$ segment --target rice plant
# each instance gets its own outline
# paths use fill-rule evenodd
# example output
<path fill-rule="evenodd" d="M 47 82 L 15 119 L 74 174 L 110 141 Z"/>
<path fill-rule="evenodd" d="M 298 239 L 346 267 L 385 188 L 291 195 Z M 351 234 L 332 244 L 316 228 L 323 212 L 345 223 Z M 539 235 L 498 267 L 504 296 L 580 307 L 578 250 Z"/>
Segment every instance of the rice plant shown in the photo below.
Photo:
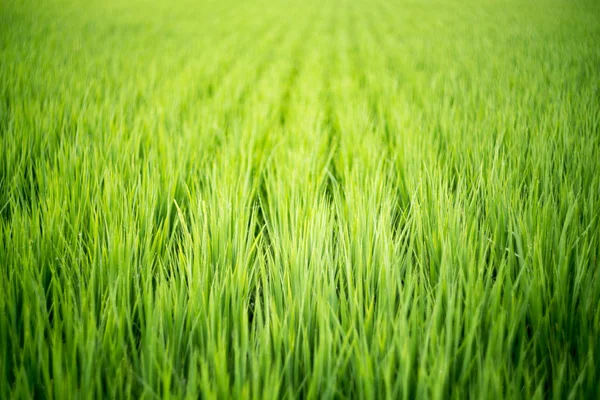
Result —
<path fill-rule="evenodd" d="M 0 6 L 0 398 L 359 398 L 374 399 L 517 398 L 600 398 L 600 8 L 595 0 L 374 0 L 168 0 L 7 0 Z"/>

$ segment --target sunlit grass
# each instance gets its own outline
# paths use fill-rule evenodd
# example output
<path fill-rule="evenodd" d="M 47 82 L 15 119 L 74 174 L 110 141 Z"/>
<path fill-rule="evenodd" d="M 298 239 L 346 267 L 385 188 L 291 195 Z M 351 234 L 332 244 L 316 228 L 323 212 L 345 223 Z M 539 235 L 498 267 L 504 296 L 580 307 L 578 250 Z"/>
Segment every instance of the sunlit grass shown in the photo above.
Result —
<path fill-rule="evenodd" d="M 600 249 L 600 6 L 594 1 L 292 1 L 262 0 L 250 1 L 3 1 L 0 11 L 0 398 L 144 397 L 269 398 L 593 398 L 600 396 L 600 288 L 598 264 Z"/>

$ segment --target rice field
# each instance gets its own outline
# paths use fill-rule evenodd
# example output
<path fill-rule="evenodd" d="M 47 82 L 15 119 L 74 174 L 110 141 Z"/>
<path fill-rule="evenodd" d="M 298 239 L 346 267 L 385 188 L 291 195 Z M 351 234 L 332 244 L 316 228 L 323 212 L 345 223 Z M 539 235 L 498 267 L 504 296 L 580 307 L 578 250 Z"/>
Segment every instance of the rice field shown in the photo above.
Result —
<path fill-rule="evenodd" d="M 172 0 L 7 0 L 0 5 L 0 398 L 294 398 L 435 399 L 460 398 L 571 399 L 600 398 L 600 3 L 592 0 L 373 0 Z"/>

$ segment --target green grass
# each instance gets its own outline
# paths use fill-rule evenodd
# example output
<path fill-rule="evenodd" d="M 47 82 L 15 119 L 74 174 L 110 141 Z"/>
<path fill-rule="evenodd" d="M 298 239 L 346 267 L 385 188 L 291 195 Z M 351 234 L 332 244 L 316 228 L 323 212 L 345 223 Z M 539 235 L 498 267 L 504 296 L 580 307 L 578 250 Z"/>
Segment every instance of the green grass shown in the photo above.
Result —
<path fill-rule="evenodd" d="M 0 5 L 0 398 L 152 398 L 156 397 L 221 398 L 599 398 L 600 387 L 600 2 L 589 0 L 407 1 L 279 0 L 226 1 L 5 0 Z"/>

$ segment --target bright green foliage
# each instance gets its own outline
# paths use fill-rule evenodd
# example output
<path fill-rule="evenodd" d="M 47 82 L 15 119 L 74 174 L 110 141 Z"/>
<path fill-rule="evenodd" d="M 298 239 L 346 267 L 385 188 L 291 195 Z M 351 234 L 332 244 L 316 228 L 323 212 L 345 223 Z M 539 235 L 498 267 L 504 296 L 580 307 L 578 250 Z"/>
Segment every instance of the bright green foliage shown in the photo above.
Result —
<path fill-rule="evenodd" d="M 142 0 L 3 0 L 0 11 L 0 398 L 142 397 L 235 398 L 599 398 L 600 387 L 600 3 L 593 0 L 436 0 L 351 1 L 341 0 L 160 1 Z"/>

